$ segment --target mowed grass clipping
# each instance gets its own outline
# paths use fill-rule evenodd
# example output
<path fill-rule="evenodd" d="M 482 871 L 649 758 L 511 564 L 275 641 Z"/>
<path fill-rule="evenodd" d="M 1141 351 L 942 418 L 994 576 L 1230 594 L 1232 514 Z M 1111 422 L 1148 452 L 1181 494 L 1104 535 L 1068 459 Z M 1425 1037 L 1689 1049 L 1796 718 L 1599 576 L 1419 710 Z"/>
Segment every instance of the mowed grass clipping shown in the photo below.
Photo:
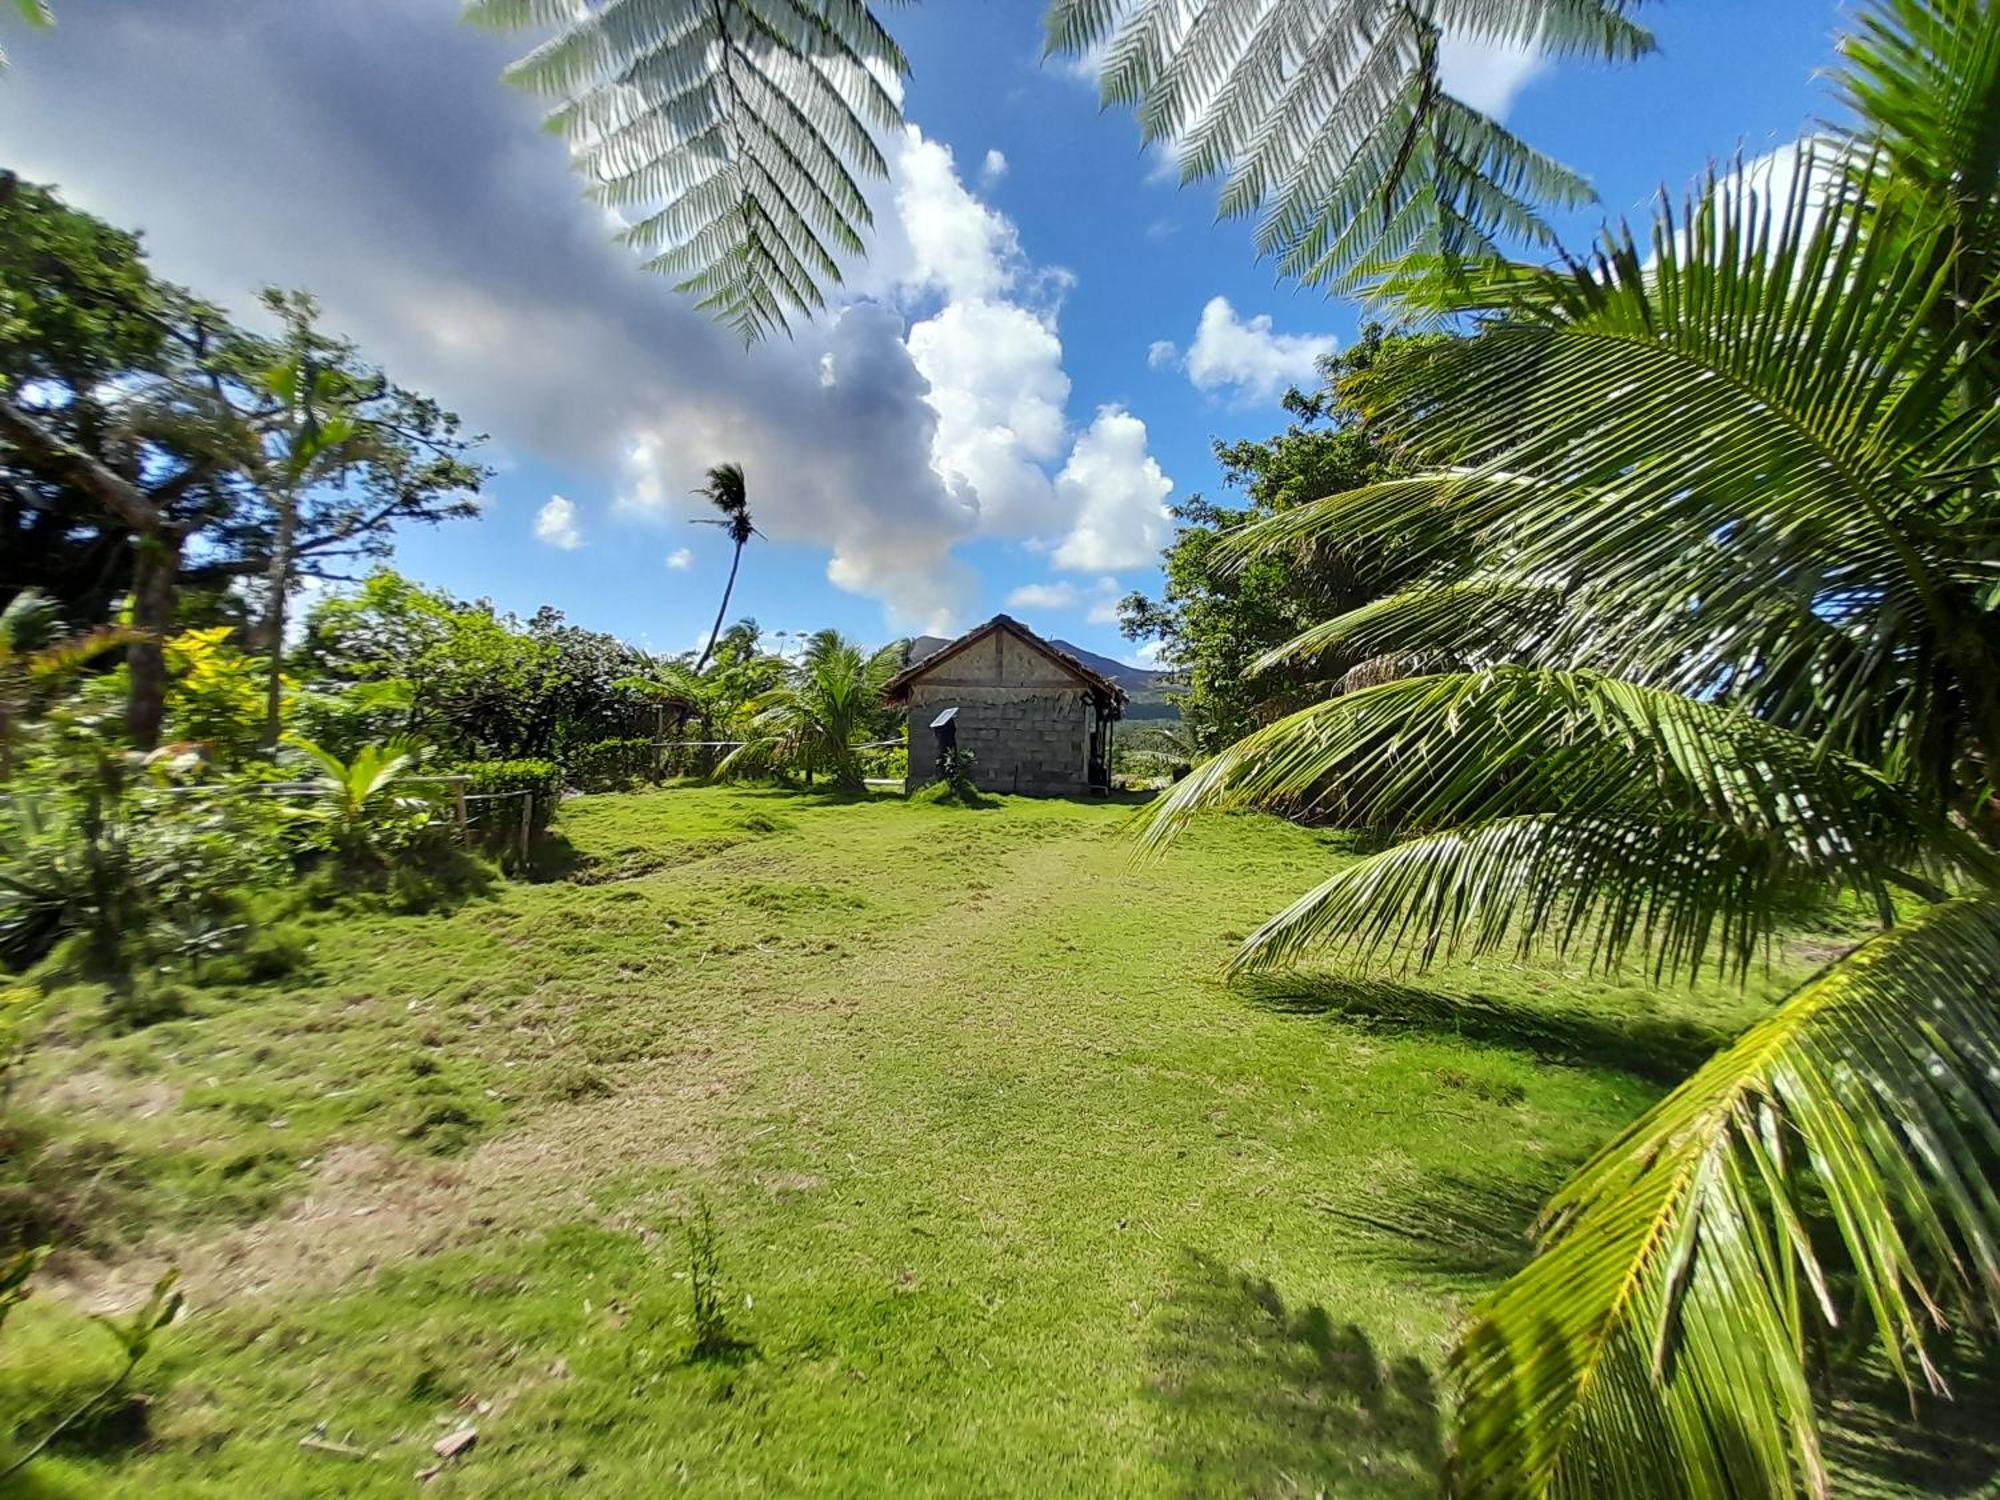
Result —
<path fill-rule="evenodd" d="M 1134 862 L 1127 805 L 1001 799 L 987 810 L 698 787 L 566 803 L 558 879 L 504 886 L 445 915 L 320 919 L 307 975 L 269 986 L 205 991 L 196 1014 L 122 1037 L 102 1033 L 81 994 L 57 1012 L 16 1098 L 28 1160 L 17 1171 L 67 1215 L 72 1246 L 0 1341 L 0 1397 L 27 1429 L 112 1363 L 78 1308 L 133 1300 L 166 1264 L 184 1270 L 190 1309 L 139 1377 L 140 1402 L 41 1460 L 21 1494 L 408 1496 L 438 1437 L 469 1424 L 479 1439 L 424 1489 L 430 1495 L 634 1494 L 1411 1496 L 1432 1493 L 1442 1454 L 1441 1355 L 1467 1301 L 1522 1259 L 1526 1224 L 1553 1183 L 1765 1004 L 1764 990 L 1658 991 L 1641 977 L 1495 958 L 1362 982 L 1333 970 L 1231 990 L 1219 970 L 1241 934 L 1344 857 L 1338 839 L 1261 817 L 1213 820 L 1155 861 Z M 707 1209 L 725 1337 L 696 1355 L 688 1226 Z"/>

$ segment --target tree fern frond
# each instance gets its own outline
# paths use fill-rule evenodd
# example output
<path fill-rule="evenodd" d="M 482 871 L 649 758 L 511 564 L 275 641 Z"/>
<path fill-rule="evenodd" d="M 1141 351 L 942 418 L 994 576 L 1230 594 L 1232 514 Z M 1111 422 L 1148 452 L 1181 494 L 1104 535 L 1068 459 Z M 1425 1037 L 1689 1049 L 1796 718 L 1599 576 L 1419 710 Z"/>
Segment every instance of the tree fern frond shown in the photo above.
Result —
<path fill-rule="evenodd" d="M 1652 38 L 1631 18 L 1631 0 L 1439 0 L 1416 6 L 1397 0 L 1053 0 L 1046 33 L 1051 53 L 1098 53 L 1104 103 L 1137 105 L 1143 139 L 1174 142 L 1184 181 L 1227 174 L 1220 207 L 1225 215 L 1260 213 L 1259 244 L 1289 275 L 1344 291 L 1413 247 L 1477 258 L 1503 242 L 1548 243 L 1543 207 L 1589 201 L 1587 184 L 1444 92 L 1436 49 L 1445 32 L 1489 43 L 1531 46 L 1549 54 L 1629 59 L 1650 50 Z"/>
<path fill-rule="evenodd" d="M 1941 1388 L 1924 1346 L 1938 1330 L 2000 1315 L 2000 1206 L 1989 1183 L 2000 1144 L 2000 905 L 1970 898 L 1941 905 L 1871 941 L 1802 988 L 1611 1144 L 1552 1202 L 1536 1260 L 1481 1309 L 1454 1360 L 1463 1395 L 1453 1476 L 1463 1494 L 1774 1496 L 1827 1491 L 1815 1405 L 1801 1357 L 1817 1332 L 1846 1322 L 1842 1283 L 1906 1383 Z"/>
<path fill-rule="evenodd" d="M 820 309 L 873 222 L 863 183 L 888 171 L 876 134 L 901 127 L 900 103 L 890 83 L 908 69 L 902 53 L 869 6 L 855 0 L 475 0 L 467 15 L 486 26 L 554 30 L 508 71 L 509 80 L 532 91 L 568 97 L 549 116 L 601 203 L 647 208 L 626 238 L 649 251 L 648 267 L 666 274 L 749 341 L 786 328 L 791 316 Z"/>

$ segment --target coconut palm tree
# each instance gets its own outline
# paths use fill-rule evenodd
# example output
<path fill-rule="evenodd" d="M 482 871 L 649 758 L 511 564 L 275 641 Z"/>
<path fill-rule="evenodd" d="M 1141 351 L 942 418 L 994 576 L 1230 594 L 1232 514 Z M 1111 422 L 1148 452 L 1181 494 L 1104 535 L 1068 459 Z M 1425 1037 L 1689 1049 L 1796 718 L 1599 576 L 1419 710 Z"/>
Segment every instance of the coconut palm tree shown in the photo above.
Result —
<path fill-rule="evenodd" d="M 761 535 L 753 524 L 748 507 L 744 472 L 739 464 L 725 463 L 709 469 L 703 486 L 695 492 L 709 501 L 720 514 L 718 518 L 700 518 L 695 523 L 721 527 L 733 543 L 732 561 L 721 602 L 708 640 L 693 670 L 697 675 L 704 670 L 714 652 L 723 627 L 744 547 L 753 536 Z"/>
<path fill-rule="evenodd" d="M 1991 1331 L 2000 1301 L 2000 828 L 1992 813 L 2000 763 L 2000 409 L 1995 402 L 2000 184 L 2000 13 L 1976 0 L 1874 0 L 1857 15 L 1838 84 L 1853 125 L 1801 149 L 1795 171 L 1732 173 L 1659 210 L 1647 236 L 1610 232 L 1591 257 L 1441 277 L 1413 265 L 1392 289 L 1432 312 L 1477 320 L 1480 332 L 1387 368 L 1361 391 L 1365 406 L 1435 472 L 1330 497 L 1266 522 L 1243 548 L 1325 537 L 1403 549 L 1431 567 L 1423 585 L 1316 627 L 1274 655 L 1405 667 L 1257 731 L 1202 767 L 1159 806 L 1151 832 L 1163 838 L 1203 808 L 1332 805 L 1393 840 L 1298 898 L 1245 942 L 1238 966 L 1262 967 L 1328 948 L 1358 960 L 1556 946 L 1608 963 L 1641 957 L 1660 978 L 1756 963 L 1802 900 L 1847 894 L 1876 915 L 1876 934 L 1807 981 L 1588 1163 L 1546 1209 L 1533 1262 L 1480 1308 L 1458 1345 L 1454 1485 L 1464 1494 L 1726 1496 L 1828 1493 L 1820 1424 L 1840 1351 L 1870 1349 L 1917 1393 L 1943 1396 L 1939 1340 Z"/>
<path fill-rule="evenodd" d="M 843 791 L 860 792 L 864 785 L 858 749 L 885 726 L 882 692 L 902 666 L 908 642 L 896 641 L 871 654 L 830 628 L 811 635 L 800 657 L 790 665 L 783 683 L 753 701 L 746 741 L 718 766 L 718 775 L 747 774 L 772 770 L 802 775 L 808 787 L 821 775 Z"/>

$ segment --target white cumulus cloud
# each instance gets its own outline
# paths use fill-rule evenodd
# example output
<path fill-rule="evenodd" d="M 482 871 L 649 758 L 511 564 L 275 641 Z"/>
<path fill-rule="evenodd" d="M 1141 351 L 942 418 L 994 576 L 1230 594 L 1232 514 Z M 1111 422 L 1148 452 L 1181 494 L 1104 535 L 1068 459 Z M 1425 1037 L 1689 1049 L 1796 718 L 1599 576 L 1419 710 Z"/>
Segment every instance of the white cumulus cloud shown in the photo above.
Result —
<path fill-rule="evenodd" d="M 1064 570 L 1094 572 L 1152 564 L 1169 534 L 1172 520 L 1164 504 L 1173 484 L 1148 452 L 1146 424 L 1116 404 L 1101 407 L 1091 425 L 1079 438 L 1055 485 L 1058 496 L 1076 515 L 1072 528 L 1053 553 L 1053 565 Z"/>
<path fill-rule="evenodd" d="M 1267 313 L 1242 320 L 1226 297 L 1216 295 L 1203 308 L 1193 340 L 1182 363 L 1191 384 L 1204 392 L 1227 392 L 1240 401 L 1266 403 L 1276 400 L 1289 386 L 1311 384 L 1319 358 L 1334 351 L 1338 342 L 1331 334 L 1285 334 L 1277 332 Z M 1172 352 L 1159 341 L 1149 351 L 1149 364 L 1172 362 Z"/>
<path fill-rule="evenodd" d="M 950 628 L 982 608 L 977 580 L 954 550 L 978 538 L 1036 541 L 1077 556 L 1102 550 L 1103 501 L 1076 477 L 1102 469 L 1103 418 L 1077 436 L 1059 321 L 1068 273 L 1030 260 L 1013 223 L 966 186 L 949 148 L 913 126 L 883 144 L 892 175 L 873 191 L 878 233 L 842 295 L 856 299 L 750 352 L 614 242 L 553 142 L 534 130 L 534 105 L 494 81 L 520 43 L 460 25 L 450 7 L 358 0 L 287 6 L 282 27 L 249 18 L 234 0 L 81 7 L 0 90 L 0 128 L 13 166 L 31 180 L 57 182 L 76 204 L 143 230 L 159 271 L 237 309 L 270 282 L 312 287 L 332 329 L 351 336 L 392 374 L 498 436 L 516 461 L 558 467 L 614 497 L 590 522 L 590 542 L 701 512 L 691 492 L 713 463 L 744 463 L 756 525 L 774 541 L 825 548 L 832 583 L 879 599 L 897 627 Z M 535 520 L 542 543 L 569 549 L 584 543 L 582 507 L 553 496 Z M 968 175 L 991 182 L 1004 157 L 973 157 Z"/>
<path fill-rule="evenodd" d="M 539 541 L 562 550 L 575 550 L 583 545 L 583 538 L 577 521 L 578 511 L 574 502 L 558 494 L 552 496 L 540 509 L 535 519 L 534 532 Z"/>
<path fill-rule="evenodd" d="M 1008 170 L 1009 164 L 1003 152 L 996 148 L 989 148 L 985 154 L 980 171 L 980 182 L 982 189 L 990 190 L 1004 178 Z"/>
<path fill-rule="evenodd" d="M 1439 42 L 1438 65 L 1445 89 L 1468 106 L 1503 121 L 1522 90 L 1551 66 L 1546 54 L 1533 44 L 1503 43 L 1472 37 L 1460 32 L 1446 31 Z"/>
<path fill-rule="evenodd" d="M 693 562 L 693 554 L 690 548 L 683 546 L 672 551 L 666 558 L 666 565 L 669 569 L 677 571 L 685 571 L 691 569 Z"/>
<path fill-rule="evenodd" d="M 1008 608 L 1035 609 L 1069 612 L 1084 610 L 1087 622 L 1094 625 L 1116 624 L 1120 584 L 1116 577 L 1107 575 L 1099 578 L 1087 589 L 1066 580 L 1017 586 L 1007 597 Z"/>
<path fill-rule="evenodd" d="M 1077 608 L 1082 596 L 1074 584 L 1066 582 L 1032 583 L 1017 587 L 1006 598 L 1007 607 L 1011 609 L 1038 609 L 1058 611 L 1069 611 Z"/>

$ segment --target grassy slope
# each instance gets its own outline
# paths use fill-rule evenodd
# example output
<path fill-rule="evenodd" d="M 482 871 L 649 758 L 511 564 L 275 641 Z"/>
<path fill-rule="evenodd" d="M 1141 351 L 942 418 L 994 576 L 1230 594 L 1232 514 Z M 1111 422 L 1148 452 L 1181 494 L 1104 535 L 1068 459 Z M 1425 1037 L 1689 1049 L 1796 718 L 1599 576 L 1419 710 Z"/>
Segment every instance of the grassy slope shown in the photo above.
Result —
<path fill-rule="evenodd" d="M 1463 1298 L 1512 1263 L 1537 1196 L 1760 1002 L 1730 991 L 1689 996 L 1496 958 L 1389 985 L 1290 984 L 1234 994 L 1215 975 L 1234 938 L 1338 855 L 1315 834 L 1256 818 L 1203 828 L 1160 862 L 1132 867 L 1120 806 L 1010 801 L 990 812 L 689 789 L 571 803 L 563 823 L 581 858 L 570 880 L 501 889 L 446 916 L 327 922 L 308 981 L 212 996 L 203 1014 L 119 1039 L 61 1022 L 35 1063 L 26 1098 L 64 1117 L 46 1172 L 99 1182 L 97 1221 L 129 1223 L 111 1271 L 72 1259 L 77 1295 L 125 1294 L 168 1257 L 187 1268 L 194 1307 L 150 1371 L 152 1440 L 43 1463 L 34 1493 L 406 1495 L 433 1439 L 471 1412 L 480 1446 L 427 1494 L 537 1495 L 570 1478 L 598 1493 L 1041 1494 L 1420 1495 L 1439 1458 L 1438 1359 Z M 80 1389 L 95 1349 L 53 1298 L 1 1341 L 0 1402 L 48 1399 L 48 1361 Z M 685 1218 L 698 1198 L 711 1204 L 738 1354 L 691 1361 Z M 377 1457 L 348 1461 L 297 1446 L 318 1422 Z"/>

